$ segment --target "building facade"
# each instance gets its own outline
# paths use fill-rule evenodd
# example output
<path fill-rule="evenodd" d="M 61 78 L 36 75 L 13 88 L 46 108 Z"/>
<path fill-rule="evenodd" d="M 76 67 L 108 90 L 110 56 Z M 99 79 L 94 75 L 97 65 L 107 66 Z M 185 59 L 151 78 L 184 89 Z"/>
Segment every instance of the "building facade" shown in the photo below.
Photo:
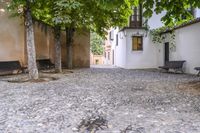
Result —
<path fill-rule="evenodd" d="M 111 40 L 113 40 L 113 35 L 115 34 L 107 34 L 106 39 L 104 43 L 104 65 L 114 65 L 114 51 L 112 49 L 112 45 Z M 107 32 L 110 33 L 110 31 Z"/>
<path fill-rule="evenodd" d="M 109 39 L 112 45 L 111 50 L 114 54 L 114 64 L 115 66 L 127 69 L 139 69 L 154 68 L 158 68 L 158 66 L 163 66 L 165 62 L 165 51 L 166 46 L 165 46 L 167 39 L 161 44 L 155 44 L 152 40 L 152 36 L 149 30 L 158 28 L 163 26 L 161 19 L 164 14 L 164 12 L 158 15 L 154 13 L 152 17 L 146 21 L 142 15 L 142 10 L 140 6 L 133 9 L 133 15 L 130 17 L 128 26 L 121 29 L 117 28 L 113 28 L 110 32 L 110 34 L 113 38 Z M 197 57 L 197 52 L 200 57 L 200 50 L 198 47 L 200 46 L 198 42 L 200 42 L 199 37 L 195 36 L 200 34 L 199 28 L 195 28 L 195 24 L 193 24 L 187 29 L 191 31 L 186 32 L 185 28 L 181 28 L 176 30 L 175 31 L 177 50 L 176 52 L 172 51 L 169 55 L 169 60 L 186 60 L 185 73 L 195 73 L 194 67 L 200 66 L 200 62 L 194 61 L 194 57 Z M 200 11 L 198 8 L 195 15 L 197 18 L 200 17 Z M 185 46 L 190 39 L 190 42 L 194 44 Z M 189 54 L 186 50 L 190 47 Z M 196 52 L 191 52 L 195 50 L 196 48 Z M 187 37 L 189 39 L 185 41 Z"/>
<path fill-rule="evenodd" d="M 184 71 L 187 73 L 196 74 L 197 72 L 193 69 L 196 67 L 200 67 L 200 60 L 198 59 L 200 56 L 200 37 L 199 39 L 200 31 L 200 18 L 197 18 L 197 19 L 174 28 L 172 31 L 168 31 L 162 34 L 166 39 L 165 38 L 164 46 L 163 50 L 164 56 L 163 58 L 167 58 L 170 60 L 183 60 L 187 61 L 184 63 Z M 169 43 L 171 42 L 171 40 L 169 36 L 170 36 L 170 32 L 174 32 L 175 38 L 173 41 L 175 42 L 174 45 Z"/>
<path fill-rule="evenodd" d="M 104 63 L 104 56 L 102 55 L 94 55 L 91 51 L 90 56 L 90 65 L 103 65 Z"/>
<path fill-rule="evenodd" d="M 134 12 L 132 16 L 130 16 L 129 22 L 127 26 L 122 29 L 116 28 L 111 31 L 110 34 L 113 34 L 113 39 L 111 39 L 112 47 L 112 51 L 114 51 L 114 64 L 115 66 L 124 68 L 129 69 L 138 69 L 149 68 L 153 68 L 157 67 L 158 63 L 157 55 L 158 55 L 160 51 L 158 50 L 160 46 L 154 45 L 152 41 L 151 40 L 151 36 L 147 29 L 148 24 L 148 28 L 152 29 L 157 28 L 163 26 L 162 22 L 160 20 L 162 16 L 162 14 L 158 15 L 154 14 L 153 15 L 147 22 L 144 18 L 143 19 L 141 5 L 140 7 L 134 8 L 133 11 Z"/>

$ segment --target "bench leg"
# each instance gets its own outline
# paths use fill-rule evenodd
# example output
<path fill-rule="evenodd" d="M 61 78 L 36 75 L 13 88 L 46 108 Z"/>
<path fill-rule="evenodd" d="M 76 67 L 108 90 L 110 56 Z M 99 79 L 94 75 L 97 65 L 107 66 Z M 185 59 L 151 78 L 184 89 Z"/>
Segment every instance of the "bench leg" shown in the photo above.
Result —
<path fill-rule="evenodd" d="M 184 74 L 183 68 L 182 70 L 181 68 L 181 72 Z"/>
<path fill-rule="evenodd" d="M 179 70 L 178 69 L 174 69 L 174 72 L 176 75 Z"/>
<path fill-rule="evenodd" d="M 179 68 L 181 69 L 175 69 L 174 73 L 175 72 L 177 75 L 178 71 L 182 73 L 183 75 L 184 73 L 183 69 Z"/>
<path fill-rule="evenodd" d="M 159 68 L 160 72 L 168 72 L 169 70 L 170 69 L 166 69 L 160 68 L 160 70 Z"/>
<path fill-rule="evenodd" d="M 198 76 L 200 76 L 200 70 L 197 75 Z"/>

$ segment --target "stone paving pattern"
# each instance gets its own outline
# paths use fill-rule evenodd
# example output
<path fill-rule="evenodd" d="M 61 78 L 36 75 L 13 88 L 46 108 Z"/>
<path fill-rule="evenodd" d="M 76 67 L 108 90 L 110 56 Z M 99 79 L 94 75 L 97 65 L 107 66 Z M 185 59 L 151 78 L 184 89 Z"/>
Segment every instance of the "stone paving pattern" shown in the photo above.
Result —
<path fill-rule="evenodd" d="M 91 68 L 93 69 L 88 69 L 74 70 L 74 73 L 70 73 L 62 75 L 58 74 L 54 75 L 60 78 L 59 80 L 40 83 L 32 83 L 28 82 L 24 83 L 9 83 L 5 81 L 2 81 L 9 77 L 0 77 L 0 133 L 85 133 L 157 133 L 200 133 L 200 86 L 195 88 L 191 86 L 200 80 L 200 78 L 193 75 L 175 74 L 161 73 L 154 70 L 127 70 L 115 68 L 109 69 Z M 98 126 L 91 126 L 88 124 L 101 124 L 98 129 L 90 129 Z"/>

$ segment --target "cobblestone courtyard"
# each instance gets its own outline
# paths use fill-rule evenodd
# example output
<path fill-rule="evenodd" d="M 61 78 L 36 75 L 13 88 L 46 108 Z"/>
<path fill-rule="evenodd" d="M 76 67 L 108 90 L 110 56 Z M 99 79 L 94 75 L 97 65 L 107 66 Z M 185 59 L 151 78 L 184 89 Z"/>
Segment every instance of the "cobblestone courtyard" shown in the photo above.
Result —
<path fill-rule="evenodd" d="M 200 78 L 191 75 L 162 73 L 152 70 L 126 70 L 114 68 L 112 69 L 104 69 L 94 68 L 88 69 L 74 70 L 74 73 L 68 73 L 63 75 L 55 74 L 53 75 L 61 79 L 55 81 L 36 83 L 10 83 L 3 81 L 9 77 L 1 77 L 0 86 L 0 133 L 85 133 L 158 133 L 200 133 L 200 82 L 199 84 Z"/>

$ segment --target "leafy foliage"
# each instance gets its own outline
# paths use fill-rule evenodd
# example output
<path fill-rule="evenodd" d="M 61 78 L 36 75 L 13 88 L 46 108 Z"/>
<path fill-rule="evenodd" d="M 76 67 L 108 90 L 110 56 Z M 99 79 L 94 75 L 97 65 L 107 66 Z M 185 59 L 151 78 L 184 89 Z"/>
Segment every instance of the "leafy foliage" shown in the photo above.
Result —
<path fill-rule="evenodd" d="M 105 35 L 107 30 L 111 27 L 119 26 L 123 26 L 127 24 L 128 20 L 129 15 L 130 17 L 131 11 L 131 5 L 136 4 L 135 0 L 123 0 L 121 1 L 115 0 L 69 0 L 71 1 L 64 0 L 57 0 L 53 3 L 55 3 L 54 9 L 56 10 L 55 16 L 55 20 L 59 22 L 66 27 L 71 28 L 69 27 L 73 27 L 76 29 L 87 29 L 91 31 L 96 32 L 100 35 L 103 36 Z"/>
<path fill-rule="evenodd" d="M 151 33 L 153 43 L 158 44 L 164 43 L 164 42 L 167 38 L 168 40 L 171 45 L 175 45 L 175 32 L 173 31 L 166 33 L 164 33 L 168 36 L 167 37 L 162 35 L 161 33 L 165 31 L 166 31 L 166 27 L 161 27 L 161 28 L 150 30 L 150 35 Z"/>
<path fill-rule="evenodd" d="M 97 32 L 99 35 L 103 36 L 105 35 L 107 30 L 111 27 L 120 26 L 124 26 L 128 23 L 128 19 L 131 13 L 132 13 L 131 8 L 132 5 L 137 5 L 139 0 L 83 0 L 32 0 L 31 5 L 32 15 L 33 17 L 46 23 L 53 26 L 55 25 L 59 25 L 65 28 L 65 27 L 79 29 L 87 29 L 91 31 Z M 17 11 L 20 9 L 24 9 L 25 7 L 25 0 L 12 0 L 10 7 L 10 9 Z M 23 15 L 23 12 L 18 12 L 22 15 Z"/>
<path fill-rule="evenodd" d="M 185 24 L 189 23 L 195 19 L 191 19 L 189 20 L 180 22 L 177 24 L 165 26 L 155 29 L 150 30 L 150 33 L 152 37 L 152 41 L 155 43 L 161 43 L 163 42 L 165 38 L 162 36 L 161 35 L 162 33 L 168 31 L 169 34 L 170 32 L 170 39 L 171 37 L 170 41 L 171 39 L 172 44 L 174 44 L 174 40 L 172 43 L 172 40 L 176 39 L 175 38 L 175 32 L 174 30 L 175 28 Z"/>
<path fill-rule="evenodd" d="M 150 29 L 150 33 L 152 37 L 152 41 L 157 44 L 158 43 L 163 43 L 163 42 L 165 38 L 162 36 L 161 37 L 161 33 L 167 30 L 168 28 L 165 26 L 163 27 L 151 30 Z"/>
<path fill-rule="evenodd" d="M 91 42 L 90 40 L 91 44 L 91 52 L 95 55 L 102 55 L 103 53 L 103 38 L 97 34 L 95 33 L 91 33 Z"/>
<path fill-rule="evenodd" d="M 171 26 L 175 24 L 179 24 L 184 22 L 192 18 L 191 12 L 187 9 L 191 7 L 196 9 L 196 7 L 200 8 L 200 0 L 119 0 L 61 0 L 31 0 L 31 8 L 33 17 L 46 23 L 52 25 L 60 25 L 64 27 L 74 27 L 77 29 L 88 29 L 92 31 L 96 32 L 101 35 L 105 35 L 106 31 L 111 27 L 117 26 L 122 27 L 127 24 L 129 17 L 131 13 L 131 6 L 137 6 L 139 3 L 143 5 L 144 11 L 144 16 L 148 18 L 152 16 L 153 12 L 155 12 L 158 14 L 165 11 L 165 16 L 163 16 L 162 20 L 167 26 Z M 23 14 L 22 10 L 25 8 L 26 0 L 11 0 L 11 3 L 10 7 L 17 10 L 20 14 Z M 185 19 L 181 19 L 184 15 Z"/>
<path fill-rule="evenodd" d="M 175 31 L 172 30 L 173 27 L 169 27 L 165 26 L 157 29 L 150 30 L 150 33 L 152 38 L 152 42 L 156 44 L 162 44 L 166 42 L 169 42 L 170 46 L 170 50 L 171 50 L 175 49 L 176 45 L 175 37 L 176 37 Z M 171 30 L 172 31 L 164 34 L 161 33 L 164 32 L 167 30 Z"/>
<path fill-rule="evenodd" d="M 191 8 L 200 8 L 200 1 L 198 0 L 140 0 L 140 2 L 143 6 L 144 9 L 145 7 L 144 16 L 149 17 L 151 17 L 154 11 L 155 12 L 158 14 L 162 13 L 160 12 L 165 12 L 165 16 L 163 16 L 162 20 L 165 24 L 165 25 L 169 26 L 173 26 L 175 24 L 179 24 L 185 22 L 183 21 L 188 21 L 188 20 L 193 18 L 192 14 L 191 13 L 188 9 Z M 183 16 L 185 16 L 185 19 L 182 19 Z"/>

